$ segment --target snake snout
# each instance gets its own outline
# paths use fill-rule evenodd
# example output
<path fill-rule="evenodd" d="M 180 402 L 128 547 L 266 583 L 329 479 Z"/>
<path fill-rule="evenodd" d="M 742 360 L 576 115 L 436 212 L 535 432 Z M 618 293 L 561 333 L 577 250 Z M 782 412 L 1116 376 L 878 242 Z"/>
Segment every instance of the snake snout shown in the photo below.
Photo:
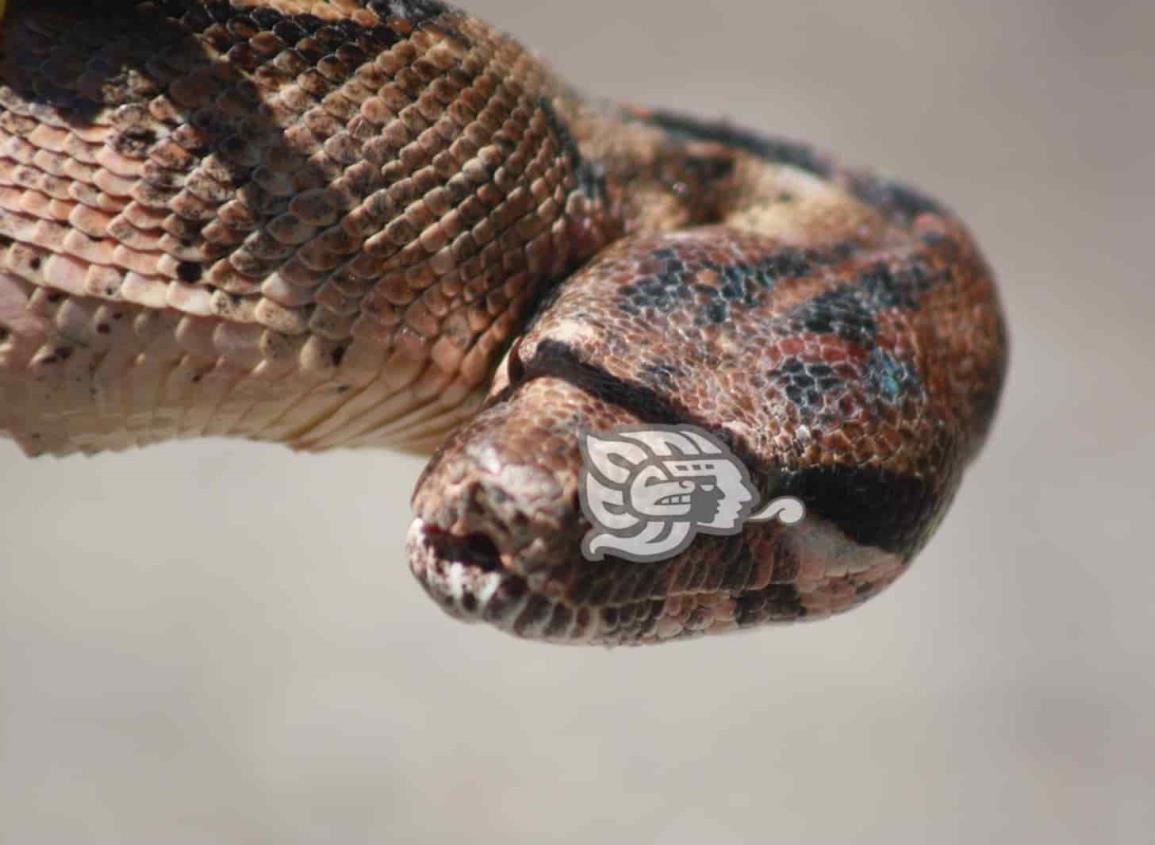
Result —
<path fill-rule="evenodd" d="M 463 454 L 443 466 L 436 466 L 420 484 L 415 500 L 416 514 L 428 525 L 441 546 L 454 557 L 491 570 L 502 568 L 525 574 L 549 566 L 561 548 L 557 540 L 578 518 L 577 496 L 568 496 L 556 477 L 547 471 L 531 465 L 490 460 L 483 456 Z"/>
<path fill-rule="evenodd" d="M 511 631 L 526 617 L 527 609 L 538 605 L 552 570 L 579 546 L 574 540 L 581 528 L 575 487 L 553 471 L 499 454 L 476 445 L 458 450 L 451 448 L 436 459 L 418 486 L 414 499 L 416 518 L 408 536 L 408 555 L 411 570 L 427 591 L 450 615 L 468 621 L 483 621 Z"/>

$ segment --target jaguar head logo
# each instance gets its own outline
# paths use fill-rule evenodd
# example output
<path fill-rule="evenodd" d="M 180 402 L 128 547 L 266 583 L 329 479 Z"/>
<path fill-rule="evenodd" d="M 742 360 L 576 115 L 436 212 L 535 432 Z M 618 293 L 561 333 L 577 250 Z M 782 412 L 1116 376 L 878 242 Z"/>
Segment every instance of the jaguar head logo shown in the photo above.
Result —
<path fill-rule="evenodd" d="M 746 522 L 778 518 L 788 525 L 800 521 L 805 514 L 801 501 L 789 498 L 776 499 L 758 514 L 752 514 L 759 497 L 746 468 L 719 439 L 707 432 L 690 426 L 654 427 L 625 429 L 606 434 L 585 433 L 579 441 L 584 460 L 579 493 L 583 511 L 593 526 L 583 540 L 583 553 L 588 560 L 602 560 L 606 554 L 639 562 L 665 560 L 684 550 L 698 533 L 723 535 L 736 534 Z"/>

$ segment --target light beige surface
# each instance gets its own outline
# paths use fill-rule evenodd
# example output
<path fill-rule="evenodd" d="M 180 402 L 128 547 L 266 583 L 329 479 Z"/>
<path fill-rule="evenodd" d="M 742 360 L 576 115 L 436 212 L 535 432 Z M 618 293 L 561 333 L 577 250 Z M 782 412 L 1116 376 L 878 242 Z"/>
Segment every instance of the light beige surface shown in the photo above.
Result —
<path fill-rule="evenodd" d="M 901 174 L 952 204 L 972 223 L 1002 279 L 1014 337 L 1012 377 L 994 438 L 945 525 L 912 573 L 885 597 L 841 620 L 650 650 L 591 651 L 529 645 L 445 619 L 409 577 L 400 552 L 409 491 L 420 463 L 380 453 L 308 457 L 243 443 L 203 442 L 96 459 L 25 461 L 11 444 L 0 445 L 0 843 L 58 843 L 340 843 L 421 842 L 704 843 L 1147 842 L 1155 832 L 1155 497 L 1155 342 L 1152 338 L 1155 168 L 1155 5 L 1077 0 L 822 0 L 808 3 L 477 0 L 472 6 L 539 48 L 588 91 L 741 119 L 756 127 L 804 138 Z"/>

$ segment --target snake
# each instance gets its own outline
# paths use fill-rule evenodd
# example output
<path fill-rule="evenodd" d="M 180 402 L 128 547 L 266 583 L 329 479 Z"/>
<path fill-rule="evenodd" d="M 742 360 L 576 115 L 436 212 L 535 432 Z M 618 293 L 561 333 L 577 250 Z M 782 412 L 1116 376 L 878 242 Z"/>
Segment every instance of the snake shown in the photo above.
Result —
<path fill-rule="evenodd" d="M 905 572 L 938 526 L 992 426 L 1008 363 L 1008 332 L 992 271 L 965 225 L 937 200 L 871 170 L 845 166 L 821 150 L 720 120 L 602 100 L 576 91 L 531 50 L 473 15 L 437 0 L 8 0 L 0 27 L 0 431 L 29 455 L 93 454 L 183 438 L 240 437 L 310 451 L 384 447 L 433 456 L 417 483 L 405 556 L 419 583 L 450 616 L 551 643 L 650 644 L 839 614 L 879 594 Z M 743 463 L 760 496 L 795 496 L 807 509 L 800 524 L 750 523 L 731 535 L 701 535 L 669 560 L 585 559 L 579 548 L 590 521 L 580 506 L 581 434 L 642 426 L 692 426 L 717 438 Z"/>

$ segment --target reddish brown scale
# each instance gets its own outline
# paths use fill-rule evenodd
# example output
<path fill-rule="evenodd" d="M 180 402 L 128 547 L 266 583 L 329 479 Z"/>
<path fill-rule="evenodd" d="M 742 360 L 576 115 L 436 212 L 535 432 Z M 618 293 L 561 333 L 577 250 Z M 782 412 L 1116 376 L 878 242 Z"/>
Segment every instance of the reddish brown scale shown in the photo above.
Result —
<path fill-rule="evenodd" d="M 878 592 L 902 571 L 941 517 L 993 416 L 1005 365 L 1004 329 L 989 271 L 959 221 L 914 191 L 852 171 L 800 146 L 668 114 L 588 105 L 512 39 L 435 0 L 125 0 L 109 15 L 59 0 L 13 0 L 0 32 L 0 428 L 30 453 L 95 452 L 190 436 L 241 436 L 309 449 L 383 445 L 427 451 L 446 441 L 417 489 L 409 560 L 424 585 L 452 614 L 557 642 L 650 642 L 841 611 Z M 692 423 L 720 435 L 747 464 L 763 495 L 796 494 L 810 509 L 801 526 L 751 525 L 734 538 L 702 537 L 670 562 L 584 561 L 578 547 L 587 526 L 577 504 L 578 433 L 640 423 Z"/>

